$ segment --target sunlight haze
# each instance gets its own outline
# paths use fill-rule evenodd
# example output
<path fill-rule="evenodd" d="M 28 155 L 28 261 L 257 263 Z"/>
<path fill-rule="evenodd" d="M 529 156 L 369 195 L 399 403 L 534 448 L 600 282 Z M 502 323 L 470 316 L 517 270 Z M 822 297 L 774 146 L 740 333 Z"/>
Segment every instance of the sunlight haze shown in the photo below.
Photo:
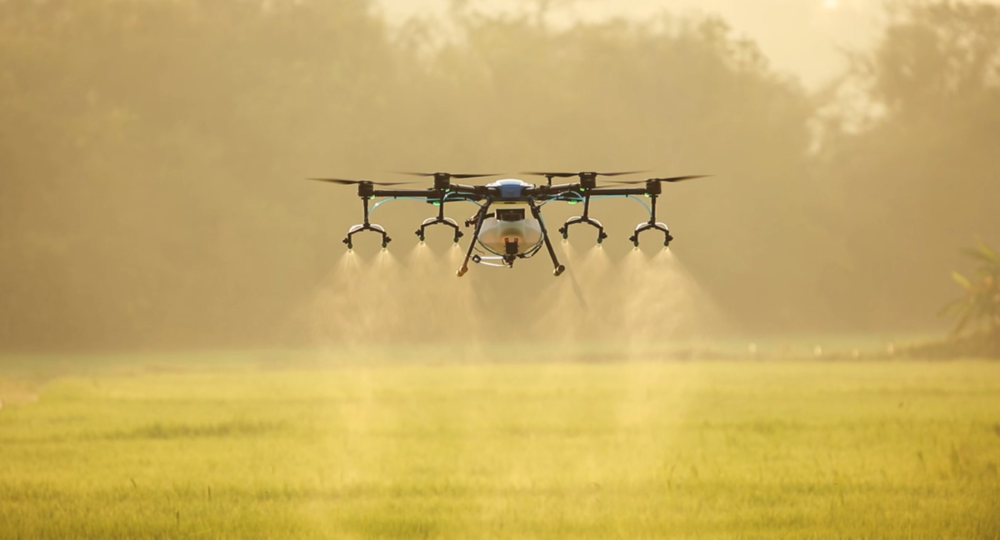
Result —
<path fill-rule="evenodd" d="M 838 75 L 847 65 L 844 52 L 868 47 L 877 34 L 883 11 L 881 3 L 868 0 L 648 0 L 579 0 L 561 8 L 555 5 L 551 19 L 555 23 L 568 18 L 598 20 L 621 17 L 639 20 L 649 19 L 665 12 L 675 15 L 695 13 L 720 15 L 731 25 L 735 33 L 744 35 L 758 44 L 777 69 L 799 78 L 808 86 L 819 85 Z M 380 0 L 389 16 L 397 20 L 415 16 L 434 16 L 444 12 L 448 4 L 445 0 Z M 493 10 L 518 10 L 533 9 L 535 2 L 513 2 L 509 1 L 473 1 L 473 5 Z"/>
<path fill-rule="evenodd" d="M 0 0 L 0 539 L 333 540 L 879 539 L 885 540 L 999 539 L 1000 529 L 1000 5 L 974 0 Z"/>

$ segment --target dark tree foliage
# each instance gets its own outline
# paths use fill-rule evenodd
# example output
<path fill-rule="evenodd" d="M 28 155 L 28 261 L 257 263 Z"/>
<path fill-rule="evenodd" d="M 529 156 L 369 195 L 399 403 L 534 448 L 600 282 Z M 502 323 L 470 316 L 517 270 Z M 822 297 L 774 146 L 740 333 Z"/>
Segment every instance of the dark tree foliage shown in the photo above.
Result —
<path fill-rule="evenodd" d="M 232 345 L 264 342 L 332 265 L 341 229 L 355 220 L 356 204 L 347 193 L 320 192 L 295 180 L 316 173 L 365 176 L 391 169 L 658 167 L 666 172 L 717 172 L 724 180 L 685 192 L 687 205 L 670 208 L 678 220 L 695 221 L 709 213 L 728 216 L 690 234 L 690 260 L 738 313 L 750 313 L 758 298 L 744 291 L 747 280 L 779 289 L 797 276 L 744 264 L 762 251 L 791 262 L 796 246 L 807 243 L 779 194 L 796 192 L 803 165 L 807 101 L 795 85 L 774 76 L 752 44 L 733 39 L 722 21 L 664 20 L 647 26 L 618 22 L 553 29 L 530 17 L 484 17 L 456 11 L 454 38 L 434 41 L 442 29 L 415 22 L 391 33 L 365 2 L 149 2 L 134 0 L 21 1 L 1 2 L 0 152 L 4 169 L 2 221 L 4 295 L 0 331 L 11 346 Z M 527 298 L 544 285 L 525 277 L 521 294 Z M 422 217 L 419 210 L 404 211 L 399 220 Z M 787 309 L 792 297 L 771 299 Z M 620 229 L 634 225 L 631 211 Z"/>
<path fill-rule="evenodd" d="M 393 48 L 384 27 L 363 2 L 160 2 L 99 0 L 34 2 L 25 0 L 0 3 L 0 115 L 0 166 L 4 167 L 0 210 L 4 301 L 0 310 L 0 340 L 10 345 L 77 346 L 193 345 L 254 339 L 275 322 L 275 307 L 292 304 L 304 283 L 313 283 L 319 237 L 315 224 L 295 218 L 301 213 L 322 214 L 319 201 L 291 197 L 288 180 L 303 175 L 302 162 L 346 162 L 377 136 L 367 125 L 382 112 L 385 85 L 396 85 L 396 62 L 405 63 L 406 53 Z"/>
<path fill-rule="evenodd" d="M 1000 47 L 1000 7 L 985 3 L 934 2 L 899 7 L 874 51 L 859 56 L 848 83 L 862 89 L 865 109 L 877 111 L 859 130 L 848 130 L 831 137 L 816 163 L 826 182 L 831 220 L 842 240 L 834 245 L 843 262 L 823 278 L 834 308 L 862 329 L 908 329 L 926 327 L 936 306 L 943 304 L 952 293 L 946 279 L 956 246 L 997 239 L 1000 193 L 996 148 L 1000 148 Z"/>

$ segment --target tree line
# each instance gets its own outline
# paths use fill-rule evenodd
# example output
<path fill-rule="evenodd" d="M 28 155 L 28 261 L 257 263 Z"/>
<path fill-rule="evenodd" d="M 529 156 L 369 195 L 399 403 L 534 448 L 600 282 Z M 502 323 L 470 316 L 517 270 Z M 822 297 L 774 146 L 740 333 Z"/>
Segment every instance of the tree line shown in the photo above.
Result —
<path fill-rule="evenodd" d="M 856 52 L 851 68 L 837 83 L 813 92 L 770 66 L 766 57 L 719 18 L 663 16 L 647 21 L 580 22 L 555 28 L 534 15 L 484 14 L 457 2 L 446 25 L 422 19 L 391 27 L 368 2 L 272 1 L 6 0 L 0 11 L 0 348 L 39 348 L 246 345 L 267 343 L 273 327 L 333 264 L 345 224 L 356 222 L 357 202 L 350 194 L 319 190 L 297 179 L 320 174 L 367 178 L 387 170 L 622 169 L 652 167 L 665 174 L 713 173 L 708 182 L 678 187 L 662 206 L 671 223 L 684 225 L 674 250 L 741 327 L 754 332 L 884 332 L 937 328 L 936 310 L 955 294 L 949 279 L 959 247 L 997 240 L 1000 211 L 996 150 L 1000 143 L 1000 9 L 989 3 L 940 1 L 898 7 L 873 50 Z M 634 216 L 614 206 L 605 220 L 623 232 L 635 223 Z M 412 224 L 426 209 L 405 209 L 398 218 Z"/>

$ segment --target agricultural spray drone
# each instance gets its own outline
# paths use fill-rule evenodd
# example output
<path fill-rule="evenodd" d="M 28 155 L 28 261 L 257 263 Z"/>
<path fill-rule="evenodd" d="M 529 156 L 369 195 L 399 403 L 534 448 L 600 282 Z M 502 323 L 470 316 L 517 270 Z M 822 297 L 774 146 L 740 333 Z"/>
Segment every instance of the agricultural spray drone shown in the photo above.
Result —
<path fill-rule="evenodd" d="M 433 178 L 433 187 L 423 190 L 395 189 L 380 189 L 376 187 L 402 185 L 398 182 L 381 182 L 327 178 L 309 178 L 315 180 L 345 185 L 356 185 L 363 204 L 364 222 L 351 227 L 343 241 L 349 249 L 353 248 L 353 236 L 359 232 L 370 231 L 381 235 L 383 249 L 392 241 L 383 226 L 369 222 L 370 212 L 388 200 L 403 199 L 420 200 L 438 207 L 437 216 L 425 219 L 415 233 L 423 242 L 428 226 L 443 225 L 454 230 L 453 240 L 457 243 L 464 235 L 456 221 L 444 215 L 445 204 L 467 202 L 478 205 L 478 211 L 464 223 L 465 228 L 474 227 L 473 237 L 457 275 L 461 277 L 467 272 L 469 261 L 495 267 L 512 267 L 516 260 L 532 258 L 545 246 L 554 266 L 553 274 L 558 277 L 566 268 L 558 261 L 541 214 L 542 207 L 551 202 L 583 203 L 583 214 L 567 220 L 559 230 L 564 239 L 568 238 L 570 226 L 587 223 L 597 229 L 598 244 L 608 237 L 601 222 L 589 216 L 591 200 L 610 197 L 627 197 L 638 201 L 648 208 L 649 220 L 638 224 L 629 240 L 638 247 L 640 234 L 653 229 L 663 233 L 665 247 L 674 239 L 666 225 L 656 220 L 657 198 L 661 195 L 663 182 L 670 183 L 704 177 L 704 175 L 669 177 L 616 183 L 623 184 L 637 184 L 641 187 L 597 187 L 597 178 L 635 174 L 642 171 L 624 172 L 527 172 L 522 174 L 546 177 L 546 185 L 531 184 L 518 179 L 503 179 L 484 185 L 466 185 L 451 182 L 457 180 L 494 176 L 498 174 L 402 173 Z M 579 177 L 579 182 L 552 185 L 553 179 Z M 651 203 L 647 206 L 640 196 L 648 197 Z M 376 198 L 384 198 L 373 205 L 369 203 Z"/>

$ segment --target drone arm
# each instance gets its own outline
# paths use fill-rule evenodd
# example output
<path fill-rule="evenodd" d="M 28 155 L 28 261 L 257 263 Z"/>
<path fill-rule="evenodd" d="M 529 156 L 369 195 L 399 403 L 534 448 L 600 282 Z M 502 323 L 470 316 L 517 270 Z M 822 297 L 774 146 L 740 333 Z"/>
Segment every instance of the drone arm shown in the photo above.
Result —
<path fill-rule="evenodd" d="M 561 184 L 550 186 L 535 186 L 524 190 L 524 195 L 539 201 L 555 200 L 560 198 L 569 193 L 579 194 L 582 186 L 578 183 L 570 183 L 568 184 Z"/>
<path fill-rule="evenodd" d="M 416 190 L 376 189 L 371 192 L 370 196 L 375 197 L 398 198 L 416 198 L 439 199 L 444 195 L 444 191 L 431 189 L 429 190 Z"/>
<path fill-rule="evenodd" d="M 543 201 L 554 200 L 563 198 L 568 194 L 572 194 L 578 197 L 591 196 L 615 196 L 646 195 L 651 193 L 648 187 L 603 187 L 585 188 L 579 183 L 563 184 L 551 186 L 537 186 L 525 190 L 525 196 L 533 198 L 538 201 Z"/>
<path fill-rule="evenodd" d="M 568 183 L 566 184 L 559 184 L 551 186 L 546 186 L 542 187 L 543 190 L 549 192 L 557 194 L 563 193 L 569 191 L 580 191 L 581 187 L 581 183 Z"/>
<path fill-rule="evenodd" d="M 605 188 L 596 188 L 585 191 L 585 194 L 589 196 L 621 196 L 644 195 L 650 194 L 646 188 Z"/>
<path fill-rule="evenodd" d="M 450 184 L 450 193 L 456 193 L 474 196 L 476 200 L 480 200 L 486 196 L 489 192 L 490 188 L 483 186 L 479 186 L 459 184 Z"/>

